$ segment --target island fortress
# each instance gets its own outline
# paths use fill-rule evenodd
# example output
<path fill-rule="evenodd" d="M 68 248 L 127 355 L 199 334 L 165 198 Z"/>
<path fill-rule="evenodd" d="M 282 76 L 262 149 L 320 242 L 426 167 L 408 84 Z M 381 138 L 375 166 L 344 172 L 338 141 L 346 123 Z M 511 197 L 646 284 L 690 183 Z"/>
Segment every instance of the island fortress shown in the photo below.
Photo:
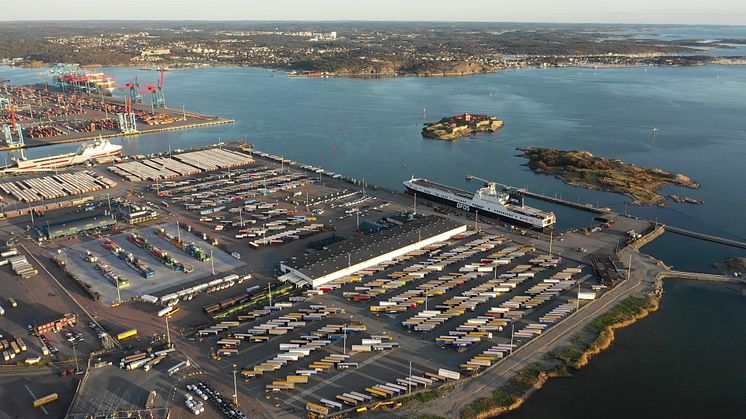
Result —
<path fill-rule="evenodd" d="M 440 121 L 432 123 L 426 123 L 422 131 L 423 137 L 445 140 L 455 140 L 465 136 L 469 136 L 481 132 L 495 132 L 504 126 L 504 122 L 493 116 L 465 113 L 465 114 L 442 118 Z"/>

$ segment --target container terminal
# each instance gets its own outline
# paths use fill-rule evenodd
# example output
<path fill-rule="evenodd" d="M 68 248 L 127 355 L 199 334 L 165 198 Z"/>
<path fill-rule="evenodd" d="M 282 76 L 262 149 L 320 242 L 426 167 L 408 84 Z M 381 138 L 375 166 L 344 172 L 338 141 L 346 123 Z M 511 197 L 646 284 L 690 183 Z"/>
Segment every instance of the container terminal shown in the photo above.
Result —
<path fill-rule="evenodd" d="M 155 83 L 140 83 L 136 79 L 119 87 L 105 74 L 91 73 L 69 66 L 61 65 L 53 68 L 50 73 L 51 77 L 49 83 L 34 85 L 0 84 L 0 151 L 82 141 L 89 141 L 181 129 L 188 129 L 230 123 L 234 120 L 192 112 L 185 109 L 169 108 L 166 99 L 166 80 L 163 71 Z M 112 92 L 122 93 L 112 96 Z"/>
<path fill-rule="evenodd" d="M 0 277 L 3 290 L 0 346 L 13 339 L 17 348 L 3 349 L 4 362 L 35 376 L 29 387 L 9 386 L 13 376 L 0 375 L 4 396 L 21 415 L 32 416 L 40 410 L 59 416 L 132 415 L 162 417 L 208 413 L 208 417 L 326 417 L 374 410 L 406 409 L 400 398 L 442 387 L 464 400 L 477 397 L 469 383 L 492 382 L 515 363 L 530 362 L 550 340 L 569 335 L 602 313 L 605 306 L 649 284 L 630 269 L 627 253 L 643 264 L 645 256 L 627 249 L 656 228 L 648 221 L 609 214 L 585 228 L 571 231 L 523 228 L 496 218 L 475 218 L 468 210 L 371 185 L 325 169 L 264 153 L 244 143 L 228 143 L 180 152 L 121 158 L 89 167 L 66 167 L 58 173 L 21 174 L 0 181 L 2 195 Z"/>

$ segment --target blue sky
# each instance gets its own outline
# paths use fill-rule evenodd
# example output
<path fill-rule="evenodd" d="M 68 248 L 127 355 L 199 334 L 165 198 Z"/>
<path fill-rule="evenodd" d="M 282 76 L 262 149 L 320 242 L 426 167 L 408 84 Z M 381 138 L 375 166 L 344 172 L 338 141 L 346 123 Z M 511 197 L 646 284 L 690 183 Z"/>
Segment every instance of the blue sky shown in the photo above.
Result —
<path fill-rule="evenodd" d="M 123 0 L 112 2 L 101 0 L 4 0 L 0 20 L 110 19 L 129 20 L 185 19 L 202 20 L 402 20 L 556 22 L 712 24 L 746 25 L 746 0 L 627 0 L 623 1 L 603 0 L 270 0 Z"/>

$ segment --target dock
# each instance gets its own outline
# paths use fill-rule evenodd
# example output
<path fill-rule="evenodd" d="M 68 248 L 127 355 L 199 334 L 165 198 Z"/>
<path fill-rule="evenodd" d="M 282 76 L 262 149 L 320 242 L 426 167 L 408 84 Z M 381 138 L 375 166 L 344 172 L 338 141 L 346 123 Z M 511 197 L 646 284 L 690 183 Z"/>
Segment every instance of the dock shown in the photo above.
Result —
<path fill-rule="evenodd" d="M 664 231 L 721 244 L 746 249 L 746 241 L 726 238 L 709 234 L 702 233 L 673 226 L 667 225 L 661 225 Z M 587 211 L 599 214 L 610 214 L 614 211 L 606 208 L 598 208 L 591 205 L 593 204 L 584 204 L 570 201 L 533 192 L 525 191 L 525 196 L 532 198 L 573 208 Z M 643 242 L 638 244 L 638 248 L 652 241 L 663 233 L 657 227 L 653 232 L 655 234 Z"/>
<path fill-rule="evenodd" d="M 664 271 L 657 275 L 659 279 L 677 279 L 692 280 L 712 282 L 722 282 L 742 285 L 746 284 L 746 279 L 731 276 L 698 272 L 676 271 Z"/>
<path fill-rule="evenodd" d="M 586 204 L 564 200 L 559 198 L 548 196 L 526 190 L 525 192 L 525 196 L 532 198 L 565 206 L 573 208 L 591 212 L 599 214 L 607 214 L 613 211 L 607 209 L 594 207 L 592 204 Z"/>
<path fill-rule="evenodd" d="M 665 225 L 665 230 L 669 232 L 690 237 L 717 243 L 741 248 L 746 249 L 746 242 L 733 239 L 730 239 L 698 232 L 693 231 L 673 226 Z"/>
<path fill-rule="evenodd" d="M 188 111 L 184 107 L 180 109 L 170 108 L 164 104 L 131 103 L 122 97 L 96 95 L 74 90 L 62 90 L 44 85 L 7 86 L 2 95 L 13 100 L 19 123 L 17 127 L 20 134 L 14 134 L 9 142 L 7 138 L 0 147 L 1 151 L 94 140 L 98 138 L 114 138 L 186 129 L 190 129 L 234 123 L 234 120 Z M 6 114 L 0 121 L 4 124 L 10 123 Z M 129 119 L 121 119 L 126 112 Z"/>

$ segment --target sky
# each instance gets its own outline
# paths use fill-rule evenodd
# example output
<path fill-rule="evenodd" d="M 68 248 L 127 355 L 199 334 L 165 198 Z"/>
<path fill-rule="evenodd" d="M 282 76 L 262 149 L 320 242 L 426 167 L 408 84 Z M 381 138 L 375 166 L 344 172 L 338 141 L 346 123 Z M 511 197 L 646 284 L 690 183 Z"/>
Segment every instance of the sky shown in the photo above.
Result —
<path fill-rule="evenodd" d="M 382 20 L 528 22 L 702 24 L 746 25 L 746 0 L 509 0 L 250 0 L 121 0 L 114 2 L 102 0 L 4 0 L 0 20 Z"/>

